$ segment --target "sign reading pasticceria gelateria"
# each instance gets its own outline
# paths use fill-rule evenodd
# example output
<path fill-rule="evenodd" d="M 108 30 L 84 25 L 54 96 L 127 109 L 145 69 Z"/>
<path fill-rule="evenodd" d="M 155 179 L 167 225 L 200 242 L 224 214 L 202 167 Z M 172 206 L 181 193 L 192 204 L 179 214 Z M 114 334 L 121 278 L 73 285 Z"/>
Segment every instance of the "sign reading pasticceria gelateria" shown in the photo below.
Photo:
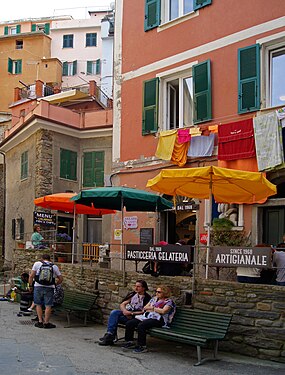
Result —
<path fill-rule="evenodd" d="M 246 247 L 248 248 L 240 247 L 223 247 L 211 247 L 211 258 L 213 262 L 211 262 L 213 266 L 234 267 L 246 267 L 265 268 L 271 266 L 271 257 L 272 251 L 270 247 Z"/>
<path fill-rule="evenodd" d="M 191 246 L 185 245 L 181 246 L 177 245 L 168 245 L 162 246 L 152 245 L 133 245 L 129 244 L 131 245 L 126 245 L 126 260 L 142 261 L 140 260 L 146 261 L 150 260 L 154 261 L 165 262 L 182 263 L 186 263 L 190 262 L 190 254 Z"/>

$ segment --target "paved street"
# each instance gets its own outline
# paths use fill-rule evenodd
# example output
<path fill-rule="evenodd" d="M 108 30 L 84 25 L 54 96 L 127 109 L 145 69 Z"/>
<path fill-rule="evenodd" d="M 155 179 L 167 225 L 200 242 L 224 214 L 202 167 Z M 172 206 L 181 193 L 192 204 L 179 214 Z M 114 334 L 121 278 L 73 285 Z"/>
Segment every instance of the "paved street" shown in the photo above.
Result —
<path fill-rule="evenodd" d="M 195 374 L 200 375 L 246 375 L 250 374 L 259 375 L 279 375 L 285 372 L 285 364 L 263 361 L 241 356 L 234 356 L 229 353 L 220 353 L 221 361 L 205 363 L 203 366 L 193 367 L 196 360 L 196 351 L 194 347 L 177 345 L 169 342 L 152 339 L 148 340 L 150 352 L 137 355 L 130 352 L 124 352 L 118 344 L 112 347 L 101 347 L 96 344 L 105 330 L 104 326 L 93 324 L 82 328 L 78 324 L 70 328 L 64 328 L 65 321 L 64 316 L 56 316 L 52 321 L 57 324 L 57 328 L 49 330 L 39 329 L 33 326 L 29 317 L 17 317 L 19 304 L 0 301 L 0 375 L 50 374 L 63 375 L 115 375 L 119 374 L 154 375 L 158 374 L 173 375 Z M 79 323 L 73 319 L 72 323 Z M 208 355 L 207 350 L 202 353 Z"/>

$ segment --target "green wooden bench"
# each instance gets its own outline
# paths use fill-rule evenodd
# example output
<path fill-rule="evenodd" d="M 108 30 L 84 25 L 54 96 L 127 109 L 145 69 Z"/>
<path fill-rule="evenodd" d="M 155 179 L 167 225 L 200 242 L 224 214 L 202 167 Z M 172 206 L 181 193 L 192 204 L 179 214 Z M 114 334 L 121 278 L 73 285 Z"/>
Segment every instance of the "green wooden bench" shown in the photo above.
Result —
<path fill-rule="evenodd" d="M 209 358 L 202 359 L 201 354 L 201 347 L 206 347 L 210 343 L 214 343 L 214 355 L 213 359 L 217 360 L 218 346 L 219 340 L 223 340 L 228 330 L 231 321 L 232 315 L 191 309 L 186 307 L 178 307 L 170 328 L 153 328 L 148 332 L 151 336 L 167 340 L 193 345 L 197 346 L 197 351 L 198 361 L 195 366 L 199 365 Z"/>
<path fill-rule="evenodd" d="M 70 323 L 70 317 L 72 313 L 84 313 L 84 326 L 88 325 L 87 324 L 87 319 L 88 315 L 95 304 L 98 297 L 98 293 L 96 294 L 90 294 L 73 290 L 64 290 L 64 299 L 62 305 L 55 307 L 55 311 L 62 311 L 66 312 L 67 324 L 66 328 L 71 326 Z"/>

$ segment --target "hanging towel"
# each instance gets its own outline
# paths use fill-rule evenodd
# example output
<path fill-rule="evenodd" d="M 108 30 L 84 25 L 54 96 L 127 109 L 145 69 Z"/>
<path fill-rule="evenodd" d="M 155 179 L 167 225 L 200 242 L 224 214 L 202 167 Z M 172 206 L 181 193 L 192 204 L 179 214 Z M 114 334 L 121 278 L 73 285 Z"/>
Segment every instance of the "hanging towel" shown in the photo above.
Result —
<path fill-rule="evenodd" d="M 189 147 L 190 142 L 189 141 L 181 144 L 181 143 L 178 142 L 178 138 L 177 138 L 175 143 L 171 160 L 174 164 L 176 164 L 180 167 L 184 166 L 186 164 L 187 160 L 187 154 Z"/>
<path fill-rule="evenodd" d="M 173 130 L 161 131 L 159 135 L 159 139 L 157 149 L 155 155 L 158 158 L 165 160 L 171 160 L 172 155 L 177 133 L 177 129 Z"/>
<path fill-rule="evenodd" d="M 202 133 L 200 129 L 201 128 L 193 127 L 191 128 L 190 129 L 190 135 L 194 137 L 195 136 L 200 136 Z"/>
<path fill-rule="evenodd" d="M 199 157 L 212 156 L 214 147 L 215 135 L 216 134 L 212 133 L 208 136 L 191 137 L 191 141 L 190 146 L 188 152 L 188 156 L 191 157 Z"/>
<path fill-rule="evenodd" d="M 234 160 L 246 158 L 250 158 L 255 156 L 255 147 L 253 125 L 252 118 L 250 119 L 244 120 L 227 124 L 221 125 L 218 128 L 218 160 Z"/>
<path fill-rule="evenodd" d="M 276 111 L 278 119 L 280 120 L 285 119 L 285 107 L 283 107 L 281 108 Z"/>
<path fill-rule="evenodd" d="M 190 132 L 189 134 L 189 129 L 178 129 L 177 135 L 177 139 L 179 144 L 185 143 L 190 141 L 191 137 Z"/>
<path fill-rule="evenodd" d="M 281 164 L 284 162 L 283 148 L 282 143 L 282 133 L 281 124 L 279 123 L 276 111 L 269 113 L 261 116 L 255 117 L 253 122 L 254 126 L 254 133 L 255 139 L 258 168 L 259 171 L 263 171 L 272 168 Z"/>

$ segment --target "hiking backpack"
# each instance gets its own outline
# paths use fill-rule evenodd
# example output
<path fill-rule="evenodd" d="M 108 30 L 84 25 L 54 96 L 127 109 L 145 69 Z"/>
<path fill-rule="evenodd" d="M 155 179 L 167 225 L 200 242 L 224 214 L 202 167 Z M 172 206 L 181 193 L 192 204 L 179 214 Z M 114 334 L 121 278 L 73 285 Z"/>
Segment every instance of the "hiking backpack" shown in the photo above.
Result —
<path fill-rule="evenodd" d="M 39 270 L 39 272 L 37 276 L 36 275 L 36 280 L 39 284 L 44 285 L 54 285 L 55 283 L 55 279 L 53 273 L 53 263 L 50 263 L 42 262 L 42 264 Z"/>

